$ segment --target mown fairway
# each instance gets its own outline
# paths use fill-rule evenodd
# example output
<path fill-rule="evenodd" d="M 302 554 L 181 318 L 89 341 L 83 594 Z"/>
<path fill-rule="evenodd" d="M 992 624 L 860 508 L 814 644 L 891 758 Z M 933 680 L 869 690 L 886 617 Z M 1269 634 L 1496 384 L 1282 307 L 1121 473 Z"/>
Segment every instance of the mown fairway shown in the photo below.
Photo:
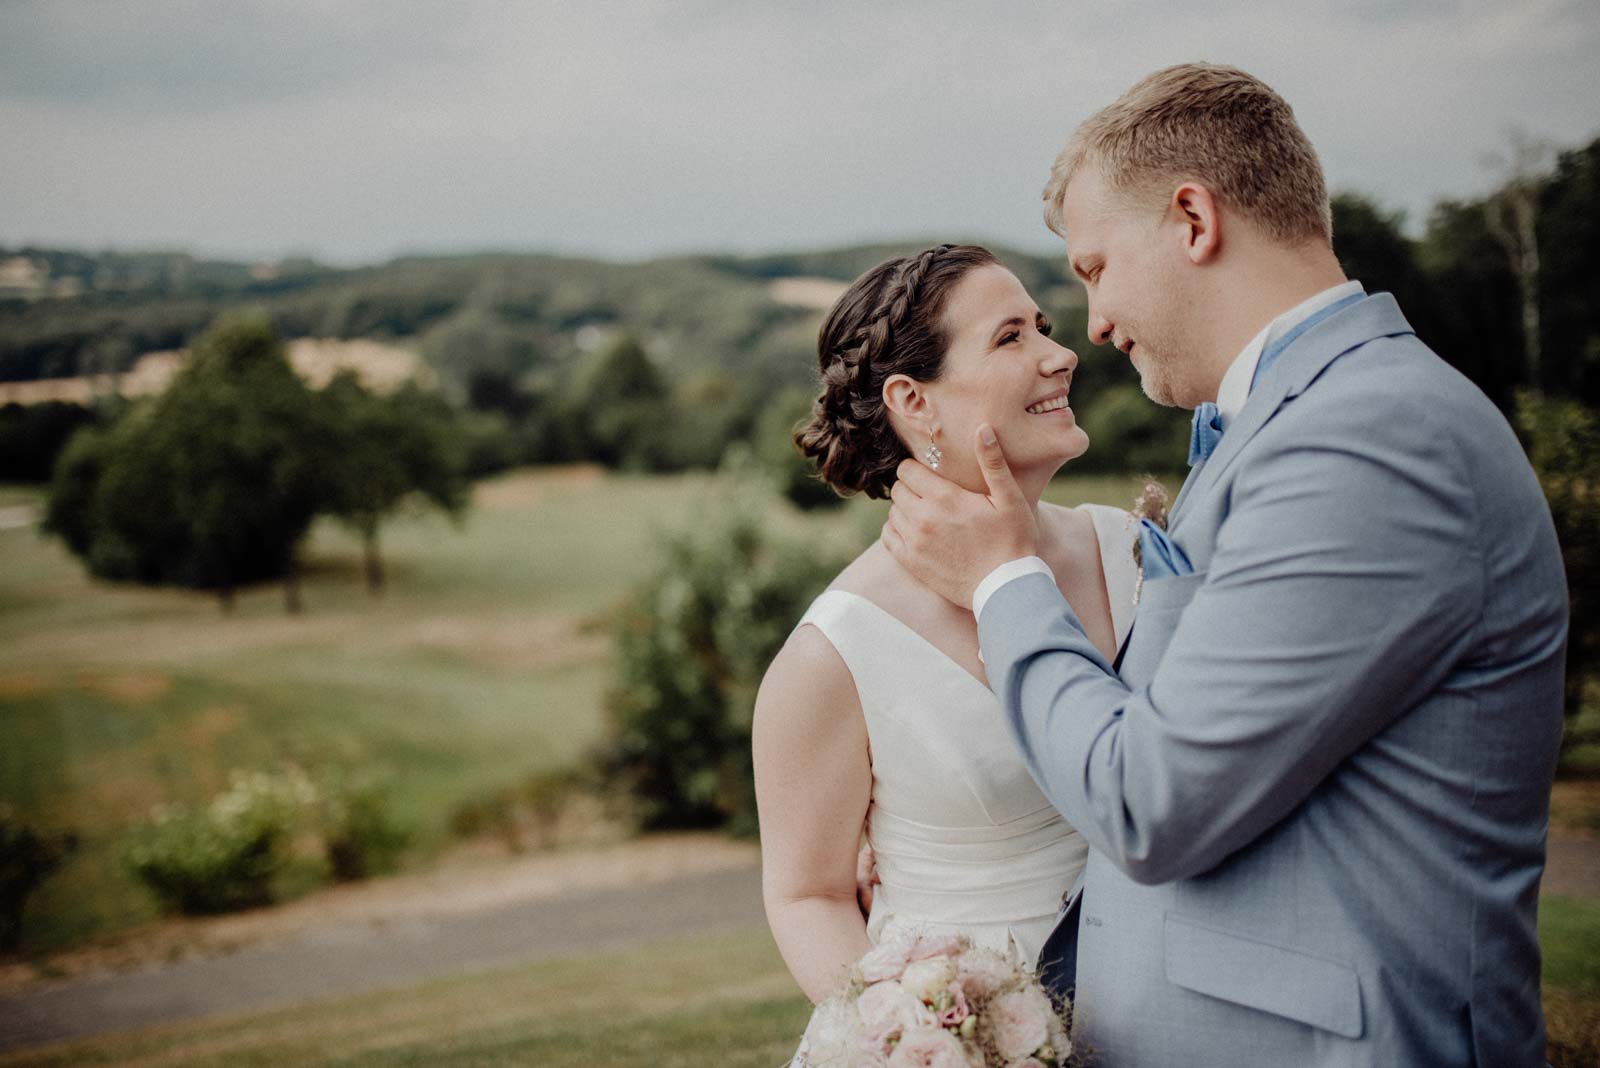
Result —
<path fill-rule="evenodd" d="M 160 802 L 200 802 L 224 788 L 231 770 L 294 761 L 311 768 L 342 761 L 377 766 L 393 774 L 400 813 L 422 829 L 418 860 L 444 844 L 452 806 L 541 768 L 571 763 L 599 734 L 609 647 L 606 622 L 610 608 L 651 566 L 660 532 L 700 521 L 731 502 L 710 476 L 631 477 L 580 468 L 518 473 L 480 484 L 472 511 L 460 529 L 433 515 L 396 520 L 383 533 L 390 588 L 381 600 L 370 599 L 362 584 L 358 544 L 336 525 L 317 528 L 306 553 L 305 614 L 288 617 L 276 586 L 245 591 L 229 616 L 206 594 L 93 582 L 61 545 L 24 526 L 0 530 L 0 798 L 32 818 L 81 833 L 82 847 L 30 900 L 23 933 L 26 951 L 43 951 L 153 918 L 154 904 L 119 864 L 120 836 Z M 748 499 L 790 530 L 870 541 L 882 520 L 883 505 L 863 500 L 821 517 L 800 515 L 775 498 Z M 1132 497 L 1129 479 L 1062 480 L 1052 492 L 1055 499 L 1121 502 Z M 38 502 L 42 494 L 29 487 L 0 487 L 0 509 Z M 302 872 L 284 885 L 289 894 L 315 875 Z"/>

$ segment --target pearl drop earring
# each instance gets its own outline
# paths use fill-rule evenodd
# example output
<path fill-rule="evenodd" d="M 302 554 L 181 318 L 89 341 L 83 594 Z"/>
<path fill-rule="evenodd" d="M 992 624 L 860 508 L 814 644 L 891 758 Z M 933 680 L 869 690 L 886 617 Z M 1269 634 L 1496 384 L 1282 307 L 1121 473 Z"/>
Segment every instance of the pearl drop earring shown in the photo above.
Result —
<path fill-rule="evenodd" d="M 924 454 L 925 463 L 931 469 L 937 471 L 940 467 L 943 457 L 942 450 L 938 447 L 931 433 L 929 444 Z"/>

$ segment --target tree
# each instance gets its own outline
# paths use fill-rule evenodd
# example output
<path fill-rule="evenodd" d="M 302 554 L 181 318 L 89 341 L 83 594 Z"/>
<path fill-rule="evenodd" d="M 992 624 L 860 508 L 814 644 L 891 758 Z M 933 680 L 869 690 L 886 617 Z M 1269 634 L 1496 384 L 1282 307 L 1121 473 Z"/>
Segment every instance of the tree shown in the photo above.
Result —
<path fill-rule="evenodd" d="M 1600 210 L 1600 138 L 1585 147 L 1562 153 L 1541 197 L 1539 238 L 1541 279 L 1540 292 L 1540 316 L 1547 391 L 1574 396 L 1591 406 L 1600 406 Z"/>
<path fill-rule="evenodd" d="M 663 423 L 668 397 L 661 375 L 637 338 L 626 333 L 592 355 L 578 367 L 570 383 L 563 406 L 567 419 L 582 437 L 582 454 L 609 466 L 655 467 L 664 437 L 673 430 Z"/>
<path fill-rule="evenodd" d="M 387 397 L 364 389 L 353 371 L 338 374 L 320 395 L 318 408 L 333 447 L 324 476 L 325 502 L 329 510 L 363 538 L 365 580 L 372 595 L 381 593 L 385 579 L 379 548 L 379 526 L 414 494 L 453 517 L 460 515 L 468 500 L 466 440 L 459 414 L 441 397 L 409 382 Z"/>
<path fill-rule="evenodd" d="M 1540 312 L 1540 262 L 1538 232 L 1540 198 L 1553 148 L 1546 142 L 1534 138 L 1518 126 L 1508 130 L 1506 149 L 1488 155 L 1485 162 L 1503 177 L 1499 186 L 1485 201 L 1485 218 L 1516 279 L 1520 303 L 1524 358 L 1528 382 L 1535 391 L 1544 389 Z"/>
<path fill-rule="evenodd" d="M 214 589 L 227 609 L 239 584 L 269 578 L 283 578 L 288 609 L 298 611 L 297 550 L 320 503 L 318 456 L 326 456 L 309 391 L 290 367 L 275 332 L 263 315 L 225 318 L 194 346 L 188 364 L 164 394 L 134 406 L 107 434 L 76 438 L 58 466 L 46 523 L 101 577 Z"/>
<path fill-rule="evenodd" d="M 1562 749 L 1598 739 L 1592 727 L 1586 736 L 1575 729 L 1577 716 L 1600 676 L 1600 413 L 1571 400 L 1551 398 L 1527 389 L 1518 395 L 1517 424 L 1526 442 L 1529 457 L 1548 500 L 1561 547 L 1567 578 L 1570 610 L 1565 695 L 1569 727 Z"/>

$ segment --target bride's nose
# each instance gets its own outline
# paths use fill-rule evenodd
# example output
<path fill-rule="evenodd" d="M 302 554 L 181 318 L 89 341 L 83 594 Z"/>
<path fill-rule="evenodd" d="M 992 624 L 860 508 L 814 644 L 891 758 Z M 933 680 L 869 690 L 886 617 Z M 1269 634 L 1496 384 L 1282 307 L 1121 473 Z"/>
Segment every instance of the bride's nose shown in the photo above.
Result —
<path fill-rule="evenodd" d="M 1063 346 L 1052 344 L 1052 350 L 1040 363 L 1040 374 L 1045 377 L 1049 377 L 1074 371 L 1078 363 L 1078 356 L 1074 351 Z"/>

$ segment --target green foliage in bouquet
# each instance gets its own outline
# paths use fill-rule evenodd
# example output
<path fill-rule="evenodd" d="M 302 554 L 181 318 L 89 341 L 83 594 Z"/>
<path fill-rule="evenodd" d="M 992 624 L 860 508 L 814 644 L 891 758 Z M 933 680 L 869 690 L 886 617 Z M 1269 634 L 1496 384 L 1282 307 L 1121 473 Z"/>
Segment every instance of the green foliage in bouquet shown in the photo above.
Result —
<path fill-rule="evenodd" d="M 632 796 L 642 828 L 726 826 L 736 833 L 754 833 L 756 823 L 749 734 L 755 694 L 765 669 L 808 604 L 848 559 L 843 549 L 779 537 L 745 505 L 716 509 L 700 527 L 666 538 L 659 569 L 634 591 L 619 615 L 614 632 L 614 682 L 606 700 L 612 738 L 598 757 L 603 776 Z"/>
<path fill-rule="evenodd" d="M 0 952 L 15 952 L 20 948 L 22 917 L 27 898 L 35 888 L 60 867 L 68 854 L 77 847 L 77 836 L 71 833 L 49 832 L 29 824 L 10 806 L 0 804 Z"/>
<path fill-rule="evenodd" d="M 1584 724 L 1584 701 L 1600 673 L 1600 412 L 1576 402 L 1525 391 L 1517 396 L 1517 424 L 1551 509 L 1566 568 L 1570 605 L 1570 627 L 1567 652 L 1566 709 L 1570 724 L 1562 745 L 1565 752 L 1600 739 L 1600 729 Z"/>
<path fill-rule="evenodd" d="M 150 822 L 134 831 L 123 855 L 127 866 L 163 904 L 181 913 L 194 915 L 226 912 L 268 904 L 274 899 L 273 882 L 290 860 L 289 846 L 305 806 L 315 801 L 316 791 L 301 773 L 281 774 L 235 772 L 229 789 L 204 806 L 195 809 L 161 808 Z"/>

